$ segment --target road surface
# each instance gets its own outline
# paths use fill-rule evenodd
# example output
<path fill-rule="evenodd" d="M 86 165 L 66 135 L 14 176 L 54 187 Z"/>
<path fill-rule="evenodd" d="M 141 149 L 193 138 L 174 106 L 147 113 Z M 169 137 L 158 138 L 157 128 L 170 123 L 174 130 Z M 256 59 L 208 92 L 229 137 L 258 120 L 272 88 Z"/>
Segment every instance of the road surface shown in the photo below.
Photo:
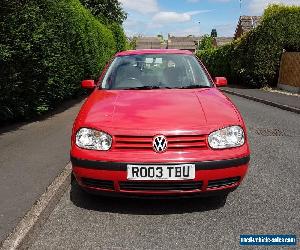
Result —
<path fill-rule="evenodd" d="M 18 223 L 39 197 L 44 193 L 46 189 L 53 180 L 59 174 L 69 161 L 70 138 L 72 125 L 82 103 L 81 99 L 64 103 L 56 112 L 56 113 L 38 121 L 19 126 L 13 126 L 4 129 L 2 128 L 0 132 L 0 196 L 0 242 L 3 241 L 8 234 Z"/>
<path fill-rule="evenodd" d="M 74 186 L 66 192 L 46 223 L 31 249 L 156 249 L 239 249 L 239 234 L 296 234 L 299 239 L 300 225 L 300 136 L 300 115 L 235 96 L 229 96 L 242 112 L 248 128 L 250 143 L 252 152 L 250 168 L 247 176 L 240 188 L 228 196 L 226 206 L 217 209 L 203 199 L 177 200 L 146 200 L 107 198 L 85 195 Z"/>

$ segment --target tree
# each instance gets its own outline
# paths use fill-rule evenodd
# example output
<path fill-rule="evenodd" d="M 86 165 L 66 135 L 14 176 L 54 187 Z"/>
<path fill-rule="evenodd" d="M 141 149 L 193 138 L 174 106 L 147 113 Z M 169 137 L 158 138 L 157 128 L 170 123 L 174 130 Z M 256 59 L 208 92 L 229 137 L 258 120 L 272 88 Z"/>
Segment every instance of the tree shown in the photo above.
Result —
<path fill-rule="evenodd" d="M 117 0 L 80 0 L 80 1 L 84 6 L 90 10 L 93 15 L 99 18 L 101 22 L 108 24 L 114 22 L 120 24 L 122 24 L 127 17 L 127 13 L 123 10 L 121 5 L 119 1 Z"/>
<path fill-rule="evenodd" d="M 213 37 L 212 37 L 208 35 L 204 35 L 200 42 L 198 49 L 199 50 L 209 50 L 214 48 L 213 45 Z"/>
<path fill-rule="evenodd" d="M 157 36 L 160 40 L 162 43 L 164 40 L 163 35 L 162 34 L 158 34 Z"/>
<path fill-rule="evenodd" d="M 217 37 L 217 30 L 216 29 L 212 29 L 211 33 L 211 37 Z"/>
<path fill-rule="evenodd" d="M 126 49 L 131 49 L 135 50 L 136 48 L 137 41 L 138 37 L 137 36 L 133 36 L 135 37 L 129 38 L 128 48 Z"/>

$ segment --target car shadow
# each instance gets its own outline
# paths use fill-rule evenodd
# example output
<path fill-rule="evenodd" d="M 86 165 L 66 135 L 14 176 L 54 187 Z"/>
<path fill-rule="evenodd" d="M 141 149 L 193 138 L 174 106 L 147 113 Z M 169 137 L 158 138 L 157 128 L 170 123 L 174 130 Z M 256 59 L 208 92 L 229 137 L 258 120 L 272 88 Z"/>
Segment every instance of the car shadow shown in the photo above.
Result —
<path fill-rule="evenodd" d="M 125 214 L 148 215 L 178 214 L 197 212 L 201 212 L 218 209 L 224 206 L 226 202 L 221 202 L 213 197 L 206 197 L 176 198 L 161 198 L 157 199 L 153 198 L 142 198 L 120 197 L 113 197 L 97 195 L 88 193 L 80 188 L 74 180 L 71 185 L 70 199 L 74 205 L 80 208 L 96 211 Z"/>

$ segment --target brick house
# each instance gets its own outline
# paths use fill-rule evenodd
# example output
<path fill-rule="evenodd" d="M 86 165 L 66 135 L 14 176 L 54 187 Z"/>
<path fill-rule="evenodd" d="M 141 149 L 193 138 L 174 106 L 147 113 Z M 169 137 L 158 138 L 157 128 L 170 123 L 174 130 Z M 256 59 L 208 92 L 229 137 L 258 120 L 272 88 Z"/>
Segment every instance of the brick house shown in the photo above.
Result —
<path fill-rule="evenodd" d="M 236 39 L 240 37 L 244 34 L 248 32 L 259 25 L 259 24 L 261 20 L 261 16 L 240 16 L 237 27 L 235 32 L 234 39 Z"/>
<path fill-rule="evenodd" d="M 233 37 L 217 37 L 213 38 L 213 46 L 215 47 L 219 47 L 224 45 L 227 44 L 231 43 L 233 41 Z"/>
<path fill-rule="evenodd" d="M 201 37 L 190 36 L 186 37 L 179 37 L 171 36 L 169 33 L 168 36 L 167 49 L 173 49 L 188 50 L 192 52 L 195 52 L 197 48 L 199 40 L 201 40 Z"/>
<path fill-rule="evenodd" d="M 136 49 L 159 49 L 163 48 L 163 46 L 159 37 L 138 37 L 136 43 Z"/>

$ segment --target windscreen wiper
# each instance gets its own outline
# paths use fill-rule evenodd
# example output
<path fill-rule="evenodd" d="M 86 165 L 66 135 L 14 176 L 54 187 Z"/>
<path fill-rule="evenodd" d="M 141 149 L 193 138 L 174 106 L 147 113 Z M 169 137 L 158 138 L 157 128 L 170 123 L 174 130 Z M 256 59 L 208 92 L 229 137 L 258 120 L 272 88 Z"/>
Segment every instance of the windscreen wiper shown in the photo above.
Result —
<path fill-rule="evenodd" d="M 210 86 L 200 85 L 190 85 L 186 86 L 177 87 L 175 88 L 182 89 L 186 89 L 201 88 L 210 88 Z"/>
<path fill-rule="evenodd" d="M 146 89 L 144 90 L 151 89 L 160 89 L 165 87 L 156 86 L 154 85 L 152 86 L 142 86 L 136 87 L 124 88 L 121 90 L 141 90 Z"/>

